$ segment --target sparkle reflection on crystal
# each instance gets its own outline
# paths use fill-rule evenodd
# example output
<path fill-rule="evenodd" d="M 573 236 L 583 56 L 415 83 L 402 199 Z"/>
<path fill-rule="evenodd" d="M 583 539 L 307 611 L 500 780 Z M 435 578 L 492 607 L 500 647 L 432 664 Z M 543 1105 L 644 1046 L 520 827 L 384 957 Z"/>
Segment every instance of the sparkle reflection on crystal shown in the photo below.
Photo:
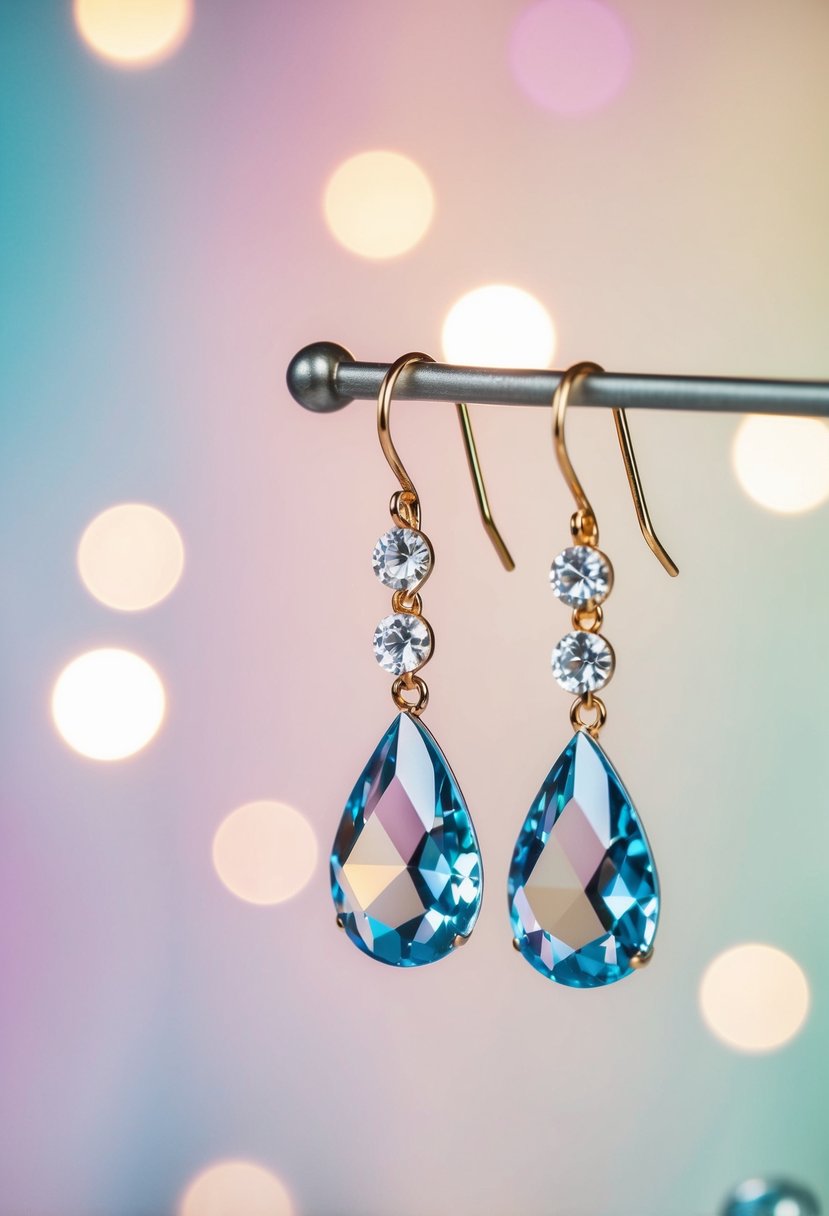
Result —
<path fill-rule="evenodd" d="M 379 538 L 372 553 L 372 564 L 374 572 L 380 582 L 394 590 L 412 590 L 422 583 L 431 570 L 433 559 L 432 549 L 426 537 L 420 531 L 410 528 L 393 527 Z"/>
<path fill-rule="evenodd" d="M 590 608 L 604 601 L 612 588 L 613 574 L 610 562 L 602 552 L 593 546 L 577 545 L 566 548 L 554 558 L 550 573 L 550 582 L 555 595 L 566 605 L 575 608 Z"/>
<path fill-rule="evenodd" d="M 396 676 L 416 670 L 430 657 L 432 646 L 432 636 L 428 626 L 422 618 L 411 613 L 394 613 L 382 619 L 377 625 L 374 636 L 374 650 L 377 661 L 383 669 Z"/>
<path fill-rule="evenodd" d="M 554 981 L 573 987 L 593 987 L 611 983 L 631 973 L 633 958 L 649 951 L 655 937 L 659 907 L 658 880 L 647 840 L 627 791 L 600 746 L 585 731 L 578 731 L 552 767 L 532 805 L 517 841 L 508 878 L 508 897 L 513 933 L 518 949 L 537 971 Z"/>
<path fill-rule="evenodd" d="M 554 647 L 552 655 L 552 671 L 557 682 L 566 691 L 579 694 L 596 691 L 605 686 L 613 674 L 615 662 L 612 648 L 605 638 L 596 633 L 580 630 L 566 634 Z"/>
<path fill-rule="evenodd" d="M 419 720 L 404 711 L 397 716 L 371 756 L 348 799 L 330 857 L 333 901 L 348 936 L 361 950 L 383 963 L 400 966 L 415 966 L 439 960 L 454 948 L 457 938 L 469 935 L 479 912 L 483 882 L 481 861 L 474 829 L 460 789 L 434 738 Z"/>

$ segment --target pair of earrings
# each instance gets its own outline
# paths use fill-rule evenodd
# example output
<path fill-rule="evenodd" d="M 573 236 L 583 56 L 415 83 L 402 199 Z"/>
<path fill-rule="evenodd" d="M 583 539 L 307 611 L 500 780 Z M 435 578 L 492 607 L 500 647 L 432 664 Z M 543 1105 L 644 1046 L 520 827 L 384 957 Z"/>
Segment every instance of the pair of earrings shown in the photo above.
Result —
<path fill-rule="evenodd" d="M 555 596 L 571 609 L 573 629 L 553 648 L 552 669 L 559 686 L 577 695 L 569 713 L 575 735 L 551 768 L 529 810 L 515 846 L 508 877 L 508 899 L 514 946 L 544 977 L 574 988 L 610 984 L 644 965 L 651 957 L 660 904 L 658 880 L 649 844 L 629 794 L 597 739 L 607 713 L 597 693 L 612 676 L 615 660 L 611 646 L 600 633 L 603 603 L 612 588 L 612 566 L 598 547 L 597 519 L 570 461 L 564 439 L 564 419 L 571 387 L 580 376 L 601 370 L 596 364 L 580 363 L 565 372 L 552 399 L 555 454 L 578 506 L 571 520 L 572 543 L 553 560 L 550 579 Z M 378 744 L 349 796 L 335 839 L 329 871 L 338 924 L 364 953 L 391 966 L 419 966 L 445 957 L 468 939 L 480 911 L 484 875 L 476 834 L 461 789 L 435 739 L 419 719 L 428 702 L 428 688 L 418 672 L 431 657 L 435 638 L 422 610 L 421 589 L 434 567 L 434 551 L 422 528 L 419 496 L 390 438 L 389 419 L 394 388 L 404 368 L 431 358 L 412 352 L 391 365 L 378 395 L 378 431 L 382 449 L 401 486 L 389 503 L 393 527 L 379 538 L 372 555 L 375 574 L 392 592 L 392 611 L 375 628 L 374 649 L 378 664 L 395 677 L 391 692 L 398 714 Z M 640 525 L 649 545 L 670 575 L 678 571 L 654 534 L 642 492 L 624 411 L 614 408 L 614 418 Z M 507 570 L 514 565 L 491 516 L 466 405 L 457 407 L 483 522 Z"/>

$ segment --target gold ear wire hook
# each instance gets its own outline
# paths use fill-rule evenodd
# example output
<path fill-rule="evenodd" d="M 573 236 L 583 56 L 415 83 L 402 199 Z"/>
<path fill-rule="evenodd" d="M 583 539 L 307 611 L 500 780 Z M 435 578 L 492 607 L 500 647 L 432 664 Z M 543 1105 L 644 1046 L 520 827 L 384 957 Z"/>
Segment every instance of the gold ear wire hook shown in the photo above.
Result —
<path fill-rule="evenodd" d="M 389 368 L 379 389 L 377 424 L 381 448 L 401 487 L 392 497 L 390 507 L 392 516 L 404 526 L 419 528 L 421 515 L 419 497 L 415 487 L 401 460 L 391 437 L 390 426 L 390 412 L 395 386 L 400 375 L 406 367 L 418 362 L 435 362 L 429 355 L 413 352 L 400 357 Z M 467 407 L 463 402 L 456 405 L 469 467 L 483 525 L 505 569 L 512 570 L 515 564 L 492 516 Z"/>
<path fill-rule="evenodd" d="M 515 570 L 515 563 L 496 525 L 491 512 L 487 493 L 480 466 L 477 450 L 467 405 L 463 403 L 457 403 L 456 407 L 461 428 L 468 464 L 473 481 L 480 514 L 483 525 L 493 545 L 504 568 L 508 571 Z"/>
<path fill-rule="evenodd" d="M 406 367 L 415 362 L 433 362 L 430 356 L 415 352 L 399 357 L 389 368 L 381 384 L 378 396 L 377 428 L 381 448 L 402 489 L 393 495 L 390 505 L 391 514 L 401 525 L 419 529 L 421 515 L 419 498 L 416 489 L 401 460 L 392 439 L 390 429 L 390 412 L 394 392 L 399 376 Z"/>
<path fill-rule="evenodd" d="M 564 372 L 553 396 L 553 440 L 558 463 L 578 506 L 571 520 L 572 535 L 579 543 L 598 545 L 598 527 L 595 514 L 570 460 L 564 437 L 564 421 L 571 388 L 583 375 L 603 373 L 603 368 L 593 362 L 583 362 L 572 366 Z M 628 423 L 624 409 L 614 407 L 612 411 L 625 467 L 640 528 L 648 545 L 670 576 L 675 577 L 680 571 L 655 534 L 648 510 L 637 465 Z"/>

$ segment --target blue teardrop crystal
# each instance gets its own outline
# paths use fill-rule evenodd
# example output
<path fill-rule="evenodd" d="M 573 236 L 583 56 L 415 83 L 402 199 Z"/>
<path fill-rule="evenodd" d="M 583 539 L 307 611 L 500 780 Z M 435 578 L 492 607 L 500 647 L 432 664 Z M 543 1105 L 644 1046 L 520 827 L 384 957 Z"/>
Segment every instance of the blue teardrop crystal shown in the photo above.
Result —
<path fill-rule="evenodd" d="M 517 841 L 509 873 L 508 897 L 515 944 L 526 959 L 544 976 L 570 987 L 594 987 L 612 983 L 630 974 L 638 960 L 649 953 L 655 936 L 660 902 L 658 880 L 647 839 L 629 795 L 602 748 L 584 731 L 578 731 L 553 765 L 531 807 Z"/>
<path fill-rule="evenodd" d="M 332 893 L 339 917 L 348 936 L 363 952 L 380 961 L 395 966 L 417 966 L 442 959 L 471 932 L 480 910 L 483 880 L 482 865 L 474 828 L 459 786 L 433 736 L 413 715 L 401 711 L 382 738 L 350 794 L 334 843 L 330 866 Z"/>

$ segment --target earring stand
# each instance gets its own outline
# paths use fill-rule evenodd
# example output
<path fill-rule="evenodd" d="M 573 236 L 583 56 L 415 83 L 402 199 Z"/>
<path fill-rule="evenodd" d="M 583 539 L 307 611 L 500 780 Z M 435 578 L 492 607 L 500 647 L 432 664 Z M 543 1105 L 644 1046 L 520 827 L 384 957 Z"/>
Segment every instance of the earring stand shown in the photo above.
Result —
<path fill-rule="evenodd" d="M 752 379 L 604 373 L 585 376 L 572 388 L 572 406 L 805 416 L 829 419 L 829 383 L 814 381 L 769 381 Z M 485 404 L 548 406 L 563 373 L 555 371 L 466 367 L 425 362 L 400 373 L 395 398 Z M 357 362 L 348 350 L 335 343 L 322 341 L 304 347 L 292 359 L 287 372 L 287 386 L 297 403 L 316 413 L 333 413 L 356 399 L 375 399 L 389 364 Z"/>

